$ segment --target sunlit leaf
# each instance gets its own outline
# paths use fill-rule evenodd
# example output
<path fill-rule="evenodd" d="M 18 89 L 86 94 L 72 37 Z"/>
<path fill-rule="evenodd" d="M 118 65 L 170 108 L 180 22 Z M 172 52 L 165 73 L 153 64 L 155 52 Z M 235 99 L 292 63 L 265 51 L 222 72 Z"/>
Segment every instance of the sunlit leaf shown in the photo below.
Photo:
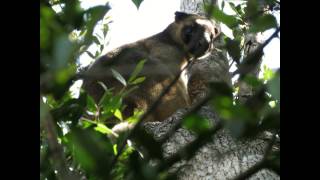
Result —
<path fill-rule="evenodd" d="M 140 77 L 136 79 L 131 82 L 130 84 L 134 85 L 137 84 L 141 83 L 147 78 L 143 77 Z"/>
<path fill-rule="evenodd" d="M 187 116 L 183 121 L 183 126 L 190 130 L 191 130 L 199 134 L 204 132 L 210 129 L 210 124 L 208 120 L 209 119 L 207 119 L 195 114 L 194 114 Z"/>
<path fill-rule="evenodd" d="M 127 85 L 126 81 L 122 75 L 120 73 L 113 69 L 111 69 L 113 76 L 120 82 L 125 86 Z"/>
<path fill-rule="evenodd" d="M 108 90 L 107 86 L 102 82 L 100 80 L 98 83 L 106 92 Z"/>
<path fill-rule="evenodd" d="M 266 15 L 260 16 L 256 18 L 253 22 L 251 28 L 250 26 L 249 32 L 263 32 L 268 29 L 277 27 L 277 23 L 276 18 L 272 15 L 268 14 Z"/>
<path fill-rule="evenodd" d="M 139 61 L 139 62 L 136 66 L 129 79 L 128 82 L 131 82 L 135 80 L 135 79 L 141 71 L 143 68 L 144 64 L 146 61 L 147 60 L 143 60 Z"/>
<path fill-rule="evenodd" d="M 118 109 L 117 108 L 114 112 L 114 116 L 121 120 L 122 122 L 123 119 L 121 111 Z"/>
<path fill-rule="evenodd" d="M 96 127 L 94 129 L 99 132 L 105 134 L 112 134 L 113 133 L 111 129 L 110 129 L 106 126 L 104 124 L 98 123 Z"/>
<path fill-rule="evenodd" d="M 117 145 L 118 144 L 115 144 L 113 145 L 114 155 L 117 155 L 118 154 Z"/>
<path fill-rule="evenodd" d="M 238 21 L 236 17 L 231 15 L 228 15 L 226 14 L 217 7 L 215 6 L 213 6 L 212 14 L 211 18 L 212 17 L 218 21 L 222 22 L 223 23 L 228 26 L 228 27 L 232 29 L 233 28 L 238 25 Z M 207 8 L 209 8 L 208 6 Z"/>
<path fill-rule="evenodd" d="M 127 119 L 126 120 L 127 122 L 132 123 L 133 123 L 133 124 L 138 122 L 139 118 L 143 115 L 144 111 L 136 109 L 134 109 L 134 114 L 130 117 Z"/>
<path fill-rule="evenodd" d="M 266 82 L 267 81 L 273 78 L 275 74 L 272 69 L 268 68 L 265 64 L 263 67 L 263 78 Z"/>

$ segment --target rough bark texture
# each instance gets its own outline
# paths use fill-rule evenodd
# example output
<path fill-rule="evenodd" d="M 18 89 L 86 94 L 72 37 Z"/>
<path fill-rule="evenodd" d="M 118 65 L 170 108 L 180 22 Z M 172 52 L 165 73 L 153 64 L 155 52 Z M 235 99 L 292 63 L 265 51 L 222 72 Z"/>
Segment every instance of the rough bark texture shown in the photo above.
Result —
<path fill-rule="evenodd" d="M 247 34 L 245 38 L 245 56 L 255 51 L 260 44 L 261 46 L 261 42 L 259 42 L 255 34 Z M 254 94 L 252 87 L 243 81 L 240 81 L 238 85 L 239 87 L 238 97 L 240 102 L 242 103 L 246 101 L 248 98 Z M 260 59 L 256 66 L 252 71 L 247 74 L 249 74 L 253 76 L 258 77 L 260 70 L 261 62 L 262 64 L 262 59 Z"/>
<path fill-rule="evenodd" d="M 212 140 L 198 150 L 194 157 L 188 160 L 183 160 L 173 165 L 168 172 L 176 172 L 179 179 L 187 180 L 198 179 L 196 180 L 216 179 L 220 180 L 233 179 L 254 165 L 262 159 L 269 139 L 267 134 L 262 134 L 258 137 L 253 139 L 239 140 L 233 139 L 230 133 L 227 129 L 222 129 L 212 136 Z M 195 99 L 202 97 L 206 94 L 207 90 L 206 83 L 214 81 L 222 81 L 231 85 L 231 77 L 229 72 L 228 61 L 224 52 L 215 51 L 209 58 L 196 62 L 189 71 L 190 83 L 190 87 L 189 91 L 193 94 Z M 188 130 L 180 127 L 162 146 L 164 157 L 168 158 L 177 152 L 187 144 L 195 140 L 196 135 Z M 162 122 L 149 122 L 144 124 L 146 131 L 153 135 L 154 139 L 160 141 L 165 134 L 179 121 L 186 110 L 182 108 L 166 120 Z M 202 7 L 203 0 L 182 0 L 181 9 L 182 11 L 201 14 L 204 14 Z M 267 169 L 263 169 L 252 176 L 248 179 L 281 179 L 276 173 Z M 213 125 L 218 122 L 219 118 L 212 108 L 204 105 L 199 112 L 202 116 L 207 117 Z"/>
<path fill-rule="evenodd" d="M 207 144 L 198 150 L 194 157 L 189 160 L 183 160 L 173 165 L 169 172 L 177 172 L 178 178 L 183 180 L 190 179 L 213 179 L 224 180 L 231 179 L 244 172 L 262 159 L 265 152 L 266 146 L 271 137 L 266 134 L 262 134 L 258 137 L 254 139 L 239 140 L 233 139 L 228 130 L 224 129 L 217 132 Z M 196 135 L 188 130 L 183 128 L 180 128 L 162 145 L 164 158 L 168 158 L 177 152 L 187 144 L 195 140 Z M 165 134 L 180 120 L 185 111 L 186 110 L 180 110 L 165 121 L 161 122 L 155 122 L 145 123 L 144 126 L 147 132 L 151 134 L 155 139 L 160 141 Z M 278 175 L 271 171 L 266 169 L 263 169 L 249 178 L 251 179 L 281 179 Z M 218 122 L 219 120 L 218 116 L 214 113 L 210 107 L 205 106 L 201 108 L 199 113 L 210 120 L 214 124 Z"/>

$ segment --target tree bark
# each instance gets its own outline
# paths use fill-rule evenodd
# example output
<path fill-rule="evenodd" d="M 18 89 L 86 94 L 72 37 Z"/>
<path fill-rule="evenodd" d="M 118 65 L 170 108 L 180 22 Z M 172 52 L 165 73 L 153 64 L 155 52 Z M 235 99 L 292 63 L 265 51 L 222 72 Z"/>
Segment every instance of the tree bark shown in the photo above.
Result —
<path fill-rule="evenodd" d="M 195 179 L 200 180 L 213 179 L 224 180 L 236 178 L 258 163 L 263 159 L 269 138 L 267 134 L 264 133 L 253 139 L 249 139 L 235 140 L 227 129 L 222 129 L 212 136 L 212 140 L 198 150 L 194 156 L 190 159 L 182 160 L 176 163 L 170 168 L 169 172 L 173 173 L 177 173 L 178 179 L 189 180 Z M 228 60 L 225 52 L 214 51 L 211 56 L 203 60 L 195 62 L 188 72 L 190 81 L 189 86 L 189 91 L 194 100 L 193 102 L 206 95 L 208 91 L 207 83 L 214 82 L 225 82 L 232 86 Z M 188 144 L 196 139 L 196 135 L 187 129 L 180 128 L 162 145 L 164 158 L 170 158 L 177 152 Z M 160 141 L 182 117 L 186 110 L 179 110 L 173 115 L 162 122 L 149 122 L 144 124 L 145 130 L 154 137 L 155 140 Z M 186 12 L 204 15 L 203 4 L 203 0 L 181 0 L 181 10 Z M 218 116 L 210 106 L 203 106 L 199 112 L 199 114 L 209 119 L 212 124 L 217 124 L 220 120 Z M 281 179 L 278 175 L 272 171 L 267 169 L 263 169 L 252 175 L 249 179 Z M 218 40 L 217 45 L 222 42 Z"/>

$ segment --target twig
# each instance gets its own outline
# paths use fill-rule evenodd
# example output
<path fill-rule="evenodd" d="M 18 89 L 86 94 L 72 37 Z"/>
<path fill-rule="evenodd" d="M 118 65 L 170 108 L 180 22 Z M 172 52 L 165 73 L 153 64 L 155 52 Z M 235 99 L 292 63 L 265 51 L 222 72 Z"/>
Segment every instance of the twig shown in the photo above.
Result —
<path fill-rule="evenodd" d="M 241 63 L 238 69 L 232 73 L 232 76 L 235 76 L 236 74 L 240 74 L 244 75 L 249 71 L 250 67 L 246 67 L 246 64 L 244 63 L 250 63 L 252 60 L 252 58 L 263 50 L 265 46 L 269 44 L 273 38 L 277 37 L 279 32 L 280 32 L 280 27 L 277 27 L 276 31 L 263 43 L 253 52 L 249 54 L 244 58 L 243 63 Z"/>

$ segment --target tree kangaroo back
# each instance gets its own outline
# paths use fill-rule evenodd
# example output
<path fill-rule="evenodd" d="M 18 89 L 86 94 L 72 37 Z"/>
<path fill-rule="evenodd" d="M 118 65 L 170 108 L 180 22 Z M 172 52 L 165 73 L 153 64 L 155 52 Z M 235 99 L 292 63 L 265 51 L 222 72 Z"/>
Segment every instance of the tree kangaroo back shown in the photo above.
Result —
<path fill-rule="evenodd" d="M 123 114 L 125 118 L 131 116 L 135 108 L 145 111 L 156 101 L 160 94 L 173 80 L 176 75 L 191 59 L 200 57 L 210 52 L 213 48 L 213 41 L 219 32 L 213 21 L 202 16 L 180 12 L 175 12 L 175 21 L 168 26 L 165 30 L 155 35 L 145 39 L 140 40 L 136 42 L 119 47 L 102 56 L 92 64 L 84 74 L 84 80 L 83 87 L 93 98 L 97 103 L 105 91 L 98 82 L 101 81 L 108 87 L 114 87 L 114 93 L 119 92 L 124 86 L 116 79 L 112 75 L 111 69 L 118 71 L 124 78 L 128 79 L 139 61 L 144 59 L 146 61 L 140 75 L 146 77 L 145 81 L 140 84 L 138 89 L 132 92 L 123 100 L 127 106 Z M 162 99 L 159 105 L 146 119 L 146 121 L 160 121 L 164 120 L 180 108 L 189 107 L 190 101 L 187 89 L 187 84 L 188 78 L 183 73 L 178 81 Z"/>

